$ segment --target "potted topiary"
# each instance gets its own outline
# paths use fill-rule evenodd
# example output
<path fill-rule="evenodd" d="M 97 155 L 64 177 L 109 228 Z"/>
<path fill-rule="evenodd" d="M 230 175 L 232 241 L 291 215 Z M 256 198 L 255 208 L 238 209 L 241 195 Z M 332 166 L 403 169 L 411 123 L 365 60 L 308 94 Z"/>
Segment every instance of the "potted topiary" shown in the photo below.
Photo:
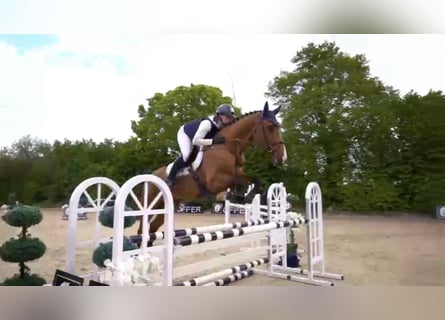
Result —
<path fill-rule="evenodd" d="M 293 228 L 289 228 L 287 248 L 287 266 L 290 267 L 296 268 L 300 267 L 299 260 L 298 249 L 298 245 L 299 244 L 295 243 L 294 230 Z M 288 206 L 288 210 L 297 206 L 300 200 L 299 196 L 288 193 L 287 198 Z M 301 214 L 294 212 L 289 212 L 288 217 L 292 219 L 303 219 L 303 216 Z"/>
<path fill-rule="evenodd" d="M 30 269 L 24 262 L 36 260 L 43 256 L 46 251 L 46 246 L 40 239 L 33 237 L 28 232 L 28 228 L 41 222 L 43 217 L 39 208 L 20 204 L 14 206 L 11 202 L 10 209 L 1 217 L 8 225 L 22 228 L 17 238 L 12 238 L 5 242 L 0 248 L 0 257 L 3 261 L 15 263 L 19 263 L 19 273 L 10 278 L 6 279 L 3 284 L 7 286 L 42 286 L 47 282 L 38 275 L 30 273 Z"/>
<path fill-rule="evenodd" d="M 287 266 L 292 268 L 296 268 L 300 267 L 298 255 L 297 251 L 298 249 L 298 245 L 295 241 L 294 236 L 294 232 L 293 228 L 289 228 L 288 240 L 287 247 Z"/>
<path fill-rule="evenodd" d="M 299 261 L 298 249 L 298 245 L 295 241 L 294 232 L 294 228 L 290 227 L 289 226 L 288 231 L 287 248 L 286 252 L 287 258 L 287 267 L 293 268 L 297 268 L 300 267 Z M 303 219 L 304 220 L 301 214 L 294 212 L 288 212 L 287 215 L 288 219 L 295 220 L 299 220 Z M 278 264 L 282 266 L 282 261 L 279 261 Z"/>
<path fill-rule="evenodd" d="M 112 256 L 112 251 L 113 241 L 111 240 L 104 243 L 100 243 L 94 251 L 92 257 L 92 262 L 100 268 L 106 268 L 105 261 L 107 260 L 111 260 Z M 113 228 L 114 224 L 114 206 L 106 206 L 99 214 L 99 221 L 102 225 L 106 227 Z M 123 250 L 126 251 L 137 249 L 139 247 L 142 237 L 136 237 L 137 241 L 131 237 L 124 237 L 123 242 Z M 128 228 L 132 226 L 136 223 L 137 219 L 135 216 L 127 216 L 124 220 L 124 228 Z M 131 210 L 131 207 L 126 207 L 126 210 Z"/>

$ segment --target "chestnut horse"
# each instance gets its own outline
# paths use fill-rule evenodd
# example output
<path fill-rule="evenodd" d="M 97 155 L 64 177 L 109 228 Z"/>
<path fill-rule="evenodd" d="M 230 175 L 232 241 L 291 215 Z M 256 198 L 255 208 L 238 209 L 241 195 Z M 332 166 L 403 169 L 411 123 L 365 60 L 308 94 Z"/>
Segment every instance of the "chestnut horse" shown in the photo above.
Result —
<path fill-rule="evenodd" d="M 243 171 L 244 161 L 244 152 L 251 146 L 256 146 L 272 154 L 272 162 L 276 165 L 282 165 L 287 159 L 286 148 L 280 132 L 280 125 L 276 117 L 281 107 L 270 111 L 267 101 L 262 111 L 255 111 L 243 115 L 219 131 L 218 135 L 225 137 L 225 144 L 208 146 L 198 152 L 193 163 L 178 173 L 175 183 L 171 189 L 176 212 L 180 201 L 201 199 L 207 195 L 220 193 L 228 188 L 233 188 L 240 181 L 246 186 L 251 182 Z M 149 233 L 157 232 L 164 222 L 164 215 L 156 215 L 151 218 Z M 172 164 L 153 171 L 154 175 L 165 179 L 170 169 Z M 151 187 L 148 196 L 152 200 L 159 191 L 156 187 Z M 142 234 L 142 218 L 141 216 L 138 230 L 138 234 Z M 163 205 L 161 196 L 154 208 Z"/>

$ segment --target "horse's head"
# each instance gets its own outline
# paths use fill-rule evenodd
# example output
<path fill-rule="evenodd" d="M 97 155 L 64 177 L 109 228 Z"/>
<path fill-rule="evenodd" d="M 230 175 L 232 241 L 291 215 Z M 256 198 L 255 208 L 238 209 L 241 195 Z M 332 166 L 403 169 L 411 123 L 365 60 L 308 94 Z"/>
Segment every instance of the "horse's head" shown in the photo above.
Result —
<path fill-rule="evenodd" d="M 269 110 L 268 102 L 266 102 L 263 110 L 261 113 L 259 121 L 255 127 L 253 134 L 253 143 L 268 151 L 272 153 L 272 160 L 275 165 L 282 165 L 287 159 L 287 154 L 286 147 L 281 135 L 280 129 L 280 125 L 276 117 L 282 107 L 279 107 L 274 110 Z"/>

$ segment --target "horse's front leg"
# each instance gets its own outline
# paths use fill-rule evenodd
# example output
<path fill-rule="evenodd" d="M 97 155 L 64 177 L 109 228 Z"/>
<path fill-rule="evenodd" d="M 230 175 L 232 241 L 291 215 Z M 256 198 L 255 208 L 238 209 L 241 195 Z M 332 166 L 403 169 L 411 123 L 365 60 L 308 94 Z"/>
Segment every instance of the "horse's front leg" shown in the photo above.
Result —
<path fill-rule="evenodd" d="M 245 193 L 246 192 L 248 187 L 252 184 L 254 184 L 254 185 L 253 189 L 249 191 L 247 195 L 245 197 L 245 202 L 248 203 L 252 201 L 255 195 L 255 194 L 260 193 L 261 181 L 259 178 L 255 177 L 248 177 L 245 173 L 242 167 L 237 167 L 234 182 L 234 189 L 237 193 L 241 192 Z"/>

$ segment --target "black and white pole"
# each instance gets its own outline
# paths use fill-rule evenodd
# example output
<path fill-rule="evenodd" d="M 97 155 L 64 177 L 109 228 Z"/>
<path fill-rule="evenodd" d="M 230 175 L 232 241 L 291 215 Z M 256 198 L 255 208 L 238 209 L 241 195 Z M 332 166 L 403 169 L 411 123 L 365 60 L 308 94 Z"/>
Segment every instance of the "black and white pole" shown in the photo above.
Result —
<path fill-rule="evenodd" d="M 209 282 L 221 278 L 226 277 L 245 271 L 263 264 L 267 264 L 270 260 L 266 257 L 235 266 L 230 268 L 223 269 L 223 270 L 206 275 L 199 277 L 186 281 L 180 282 L 173 285 L 177 286 L 199 286 L 204 285 Z"/>
<path fill-rule="evenodd" d="M 204 233 L 193 235 L 188 236 L 178 237 L 174 239 L 174 246 L 187 246 L 201 243 L 206 242 L 222 240 L 224 239 L 238 237 L 249 234 L 272 230 L 273 229 L 279 229 L 296 226 L 305 223 L 305 219 L 300 219 L 296 220 L 291 220 L 271 222 L 266 224 L 241 228 L 233 228 L 235 229 L 217 231 Z"/>
<path fill-rule="evenodd" d="M 180 237 L 200 234 L 203 233 L 216 231 L 233 229 L 266 224 L 269 222 L 267 218 L 265 219 L 260 219 L 242 222 L 231 223 L 214 225 L 199 227 L 180 229 L 174 230 L 174 237 Z M 164 239 L 165 234 L 162 230 L 162 232 L 149 233 L 149 241 L 162 240 Z M 141 241 L 142 236 L 138 235 L 129 237 L 134 241 Z"/>
<path fill-rule="evenodd" d="M 254 270 L 252 269 L 247 269 L 249 270 L 239 272 L 226 277 L 222 279 L 215 280 L 215 281 L 204 284 L 203 286 L 224 286 L 228 284 L 232 283 L 250 276 L 254 274 Z"/>

